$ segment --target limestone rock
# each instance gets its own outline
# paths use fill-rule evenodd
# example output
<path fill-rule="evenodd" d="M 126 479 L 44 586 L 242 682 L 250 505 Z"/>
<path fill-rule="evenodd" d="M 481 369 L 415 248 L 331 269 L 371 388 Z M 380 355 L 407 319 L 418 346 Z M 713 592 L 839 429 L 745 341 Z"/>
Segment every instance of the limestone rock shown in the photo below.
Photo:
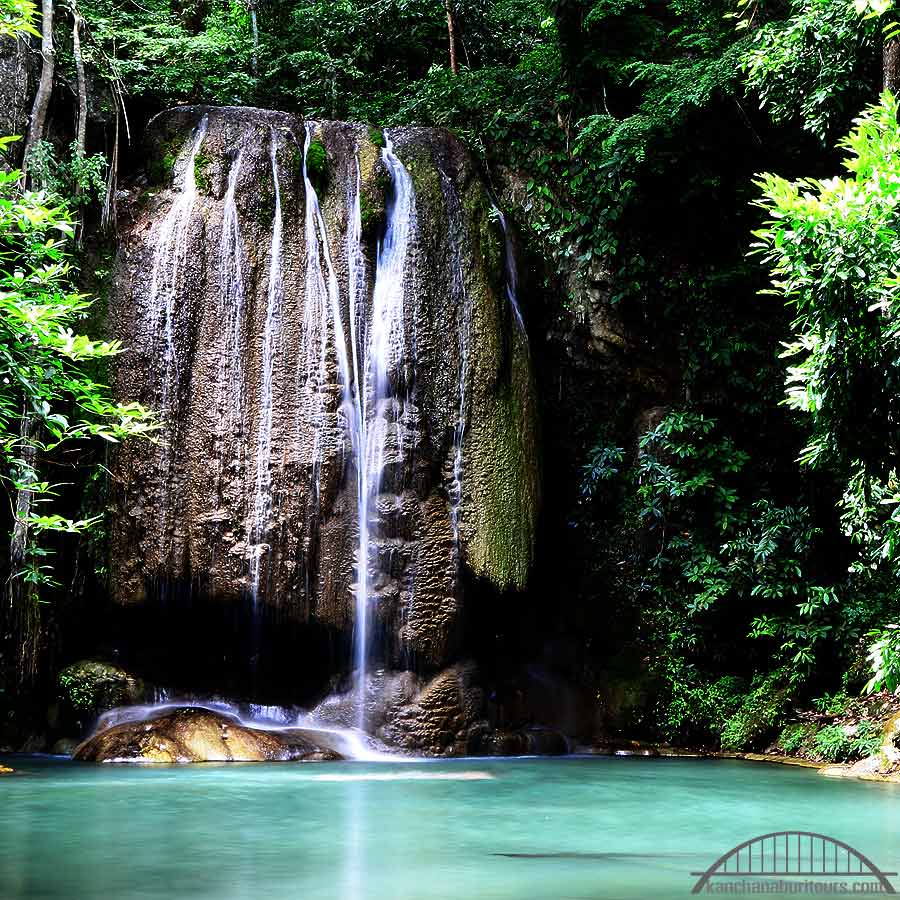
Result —
<path fill-rule="evenodd" d="M 158 584 L 193 584 L 223 603 L 244 603 L 252 588 L 262 608 L 349 636 L 354 618 L 353 590 L 357 577 L 357 476 L 339 367 L 342 351 L 352 360 L 353 328 L 371 327 L 377 248 L 392 192 L 382 153 L 365 126 L 338 122 L 308 123 L 286 113 L 246 108 L 181 107 L 156 117 L 149 130 L 151 186 L 130 205 L 131 225 L 122 230 L 110 308 L 112 331 L 127 350 L 118 358 L 114 384 L 120 400 L 139 400 L 160 412 L 164 425 L 157 446 L 135 442 L 120 449 L 113 466 L 112 579 L 115 598 L 122 604 L 141 603 Z M 403 273 L 402 321 L 392 333 L 389 398 L 376 412 L 385 431 L 380 494 L 375 498 L 369 573 L 376 623 L 386 637 L 385 664 L 431 675 L 456 660 L 467 601 L 462 584 L 489 584 L 494 591 L 525 587 L 531 565 L 539 496 L 535 399 L 528 342 L 515 323 L 506 289 L 504 236 L 476 164 L 459 142 L 441 129 L 402 128 L 390 131 L 395 153 L 410 173 L 416 197 Z M 313 241 L 305 224 L 310 202 L 303 176 L 303 147 L 309 125 L 322 220 Z M 274 301 L 270 291 L 276 200 L 281 213 L 281 286 Z M 435 748 L 457 733 L 450 712 L 441 727 L 424 726 L 418 741 Z M 362 225 L 360 245 L 349 233 L 358 183 Z M 433 704 L 432 721 L 449 701 L 437 685 L 422 702 Z M 269 338 L 277 349 L 267 372 L 263 347 Z M 263 384 L 271 384 L 271 407 L 261 402 Z M 254 589 L 252 571 L 264 572 Z"/>
<path fill-rule="evenodd" d="M 83 743 L 75 750 L 74 759 L 95 762 L 184 763 L 220 761 L 269 761 L 341 759 L 336 751 L 316 745 L 302 730 L 278 732 L 248 728 L 232 717 L 205 709 L 182 707 L 139 721 L 124 723 L 100 732 Z"/>

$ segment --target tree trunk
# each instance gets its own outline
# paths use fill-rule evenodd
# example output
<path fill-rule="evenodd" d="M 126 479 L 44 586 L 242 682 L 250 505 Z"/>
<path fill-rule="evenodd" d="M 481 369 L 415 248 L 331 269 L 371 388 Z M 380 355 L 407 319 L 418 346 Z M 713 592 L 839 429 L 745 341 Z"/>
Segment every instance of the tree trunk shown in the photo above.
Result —
<path fill-rule="evenodd" d="M 895 38 L 884 43 L 883 50 L 883 89 L 889 91 L 896 97 L 900 94 L 900 39 Z"/>
<path fill-rule="evenodd" d="M 252 72 L 255 76 L 257 74 L 258 64 L 259 35 L 258 22 L 257 0 L 248 0 L 248 8 L 250 16 L 253 46 L 252 59 L 251 57 Z"/>
<path fill-rule="evenodd" d="M 14 524 L 10 542 L 10 575 L 6 590 L 6 610 L 9 617 L 9 631 L 14 647 L 13 662 L 17 682 L 21 684 L 32 682 L 37 672 L 38 655 L 40 643 L 40 618 L 39 609 L 35 601 L 33 584 L 24 578 L 22 573 L 28 561 L 29 531 L 27 520 L 31 512 L 33 501 L 33 491 L 26 488 L 17 490 Z M 37 448 L 34 441 L 38 426 L 37 417 L 27 412 L 23 412 L 20 427 L 19 464 L 17 468 L 17 480 L 23 484 L 30 484 L 36 481 L 36 468 Z"/>
<path fill-rule="evenodd" d="M 72 3 L 73 23 L 73 53 L 76 70 L 78 97 L 78 109 L 76 143 L 76 153 L 79 158 L 85 157 L 87 109 L 87 100 L 85 70 L 81 49 L 80 30 L 83 20 L 76 4 Z"/>
<path fill-rule="evenodd" d="M 47 113 L 53 85 L 55 58 L 53 42 L 53 0 L 42 0 L 42 33 L 41 52 L 43 63 L 38 87 L 32 108 L 31 118 L 24 151 L 23 164 L 23 171 L 27 169 L 29 155 L 35 144 L 44 138 Z"/>
<path fill-rule="evenodd" d="M 452 0 L 445 0 L 445 6 L 447 17 L 450 65 L 451 70 L 454 75 L 458 74 L 457 44 L 455 23 L 452 5 Z"/>

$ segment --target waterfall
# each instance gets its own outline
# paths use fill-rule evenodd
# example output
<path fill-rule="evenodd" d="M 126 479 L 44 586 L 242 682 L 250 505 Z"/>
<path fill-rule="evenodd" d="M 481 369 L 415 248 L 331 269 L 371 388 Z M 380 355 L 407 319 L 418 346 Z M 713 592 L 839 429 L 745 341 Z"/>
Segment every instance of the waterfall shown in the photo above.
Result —
<path fill-rule="evenodd" d="M 175 409 L 178 399 L 179 371 L 175 326 L 176 301 L 181 297 L 182 273 L 188 258 L 188 241 L 192 216 L 198 199 L 195 163 L 208 129 L 208 117 L 204 115 L 194 132 L 192 146 L 184 165 L 181 190 L 154 234 L 148 310 L 149 328 L 155 358 L 163 357 L 158 375 L 160 390 L 157 409 L 168 432 L 159 445 L 157 465 L 165 480 L 157 525 L 160 542 L 166 556 L 172 552 L 171 501 L 171 478 L 176 458 L 174 451 L 179 420 Z"/>
<path fill-rule="evenodd" d="M 340 292 L 318 196 L 308 172 L 308 156 L 314 128 L 313 123 L 307 123 L 303 152 L 303 174 L 305 193 L 305 240 L 307 252 L 306 291 L 306 303 L 304 315 L 304 333 L 306 341 L 306 374 L 316 373 L 315 384 L 309 386 L 315 395 L 313 462 L 312 482 L 315 502 L 318 506 L 320 487 L 320 473 L 323 454 L 322 444 L 327 426 L 327 415 L 325 389 L 329 380 L 328 371 L 329 321 L 332 323 L 342 398 L 341 412 L 348 421 L 353 418 L 352 380 L 341 313 Z"/>
<path fill-rule="evenodd" d="M 250 572 L 252 596 L 255 608 L 258 597 L 262 556 L 268 548 L 262 543 L 272 508 L 271 460 L 273 407 L 273 372 L 276 341 L 280 334 L 283 296 L 282 257 L 283 231 L 280 180 L 277 158 L 277 143 L 274 130 L 271 130 L 270 157 L 275 201 L 269 262 L 266 313 L 262 344 L 262 367 L 259 402 L 259 419 L 256 444 L 256 471 L 253 506 L 248 533 L 248 544 L 251 550 Z"/>
<path fill-rule="evenodd" d="M 406 257 L 411 234 L 416 228 L 415 197 L 411 176 L 393 152 L 392 142 L 385 131 L 385 146 L 382 151 L 382 159 L 390 175 L 392 186 L 392 195 L 388 204 L 385 234 L 378 251 L 373 301 L 371 342 L 367 350 L 367 370 L 372 379 L 376 402 L 389 396 L 389 377 L 393 368 L 404 374 L 405 356 L 404 297 Z"/>
<path fill-rule="evenodd" d="M 236 448 L 239 455 L 235 462 L 240 465 L 244 419 L 242 325 L 245 313 L 246 295 L 244 276 L 244 261 L 245 251 L 235 199 L 243 160 L 243 148 L 235 156 L 230 169 L 224 203 L 222 229 L 219 245 L 219 318 L 223 328 L 224 339 L 217 386 L 218 437 L 217 472 L 221 487 L 222 468 L 226 465 L 224 450 L 230 443 Z"/>
<path fill-rule="evenodd" d="M 195 163 L 208 128 L 208 117 L 204 115 L 195 131 L 192 147 L 185 165 L 181 192 L 163 219 L 156 234 L 152 266 L 150 293 L 150 313 L 154 334 L 159 336 L 159 326 L 162 319 L 163 357 L 164 369 L 162 381 L 161 413 L 165 415 L 171 411 L 170 387 L 178 377 L 174 327 L 175 305 L 181 283 L 181 272 L 186 262 L 190 221 L 198 198 Z"/>
<path fill-rule="evenodd" d="M 350 420 L 355 429 L 352 444 L 356 455 L 358 542 L 356 563 L 354 653 L 357 682 L 357 724 L 364 731 L 371 591 L 369 572 L 372 559 L 372 538 L 378 525 L 372 518 L 379 492 L 391 416 L 396 421 L 397 398 L 393 396 L 391 376 L 404 385 L 408 383 L 404 318 L 405 275 L 410 239 L 416 228 L 415 195 L 410 174 L 394 153 L 390 135 L 386 132 L 382 160 L 391 178 L 392 192 L 387 208 L 385 234 L 378 248 L 370 327 L 365 329 L 365 317 L 360 314 L 362 262 L 361 247 L 361 207 L 359 166 L 348 229 L 348 262 L 352 280 L 350 292 L 356 415 Z"/>
<path fill-rule="evenodd" d="M 365 349 L 367 332 L 366 305 L 367 298 L 365 259 L 362 250 L 361 191 L 361 171 L 358 152 L 356 158 L 356 175 L 349 204 L 348 230 L 346 243 L 348 260 L 349 316 L 352 354 L 353 376 L 355 388 L 353 418 L 349 420 L 352 426 L 352 447 L 356 462 L 357 476 L 357 534 L 355 598 L 354 665 L 358 680 L 357 711 L 357 724 L 361 730 L 365 730 L 365 712 L 369 579 L 369 486 L 368 471 L 364 462 L 367 456 L 368 436 L 366 375 L 364 369 L 366 362 Z"/>
<path fill-rule="evenodd" d="M 513 312 L 517 327 L 521 335 L 526 336 L 525 327 L 518 300 L 518 278 L 517 267 L 511 233 L 504 215 L 495 205 L 494 210 L 499 220 L 504 234 L 505 248 L 506 294 Z"/>
<path fill-rule="evenodd" d="M 459 359 L 458 390 L 459 406 L 453 441 L 454 457 L 451 483 L 449 493 L 451 508 L 451 523 L 457 566 L 460 561 L 460 546 L 459 523 L 463 484 L 463 446 L 465 434 L 467 411 L 466 406 L 473 310 L 473 306 L 466 284 L 463 256 L 463 225 L 459 197 L 453 182 L 445 172 L 441 171 L 442 188 L 447 208 L 451 274 L 451 297 L 458 311 L 457 331 Z"/>

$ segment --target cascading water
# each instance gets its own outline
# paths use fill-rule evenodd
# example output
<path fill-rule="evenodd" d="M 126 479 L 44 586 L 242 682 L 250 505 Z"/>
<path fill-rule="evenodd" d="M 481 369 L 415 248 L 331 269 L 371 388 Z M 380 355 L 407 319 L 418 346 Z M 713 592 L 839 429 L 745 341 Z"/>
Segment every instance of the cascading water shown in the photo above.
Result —
<path fill-rule="evenodd" d="M 365 730 L 365 701 L 368 634 L 369 558 L 369 491 L 368 472 L 365 462 L 368 443 L 366 357 L 365 351 L 367 335 L 366 303 L 367 299 L 365 258 L 362 251 L 361 178 L 358 153 L 356 159 L 356 175 L 349 203 L 348 231 L 346 241 L 348 261 L 349 315 L 354 386 L 353 416 L 347 420 L 351 426 L 351 441 L 357 469 L 357 533 L 355 597 L 354 664 L 358 679 L 357 712 L 357 724 L 361 730 Z"/>
<path fill-rule="evenodd" d="M 506 293 L 511 306 L 518 329 L 521 335 L 526 336 L 524 322 L 518 300 L 518 273 L 512 237 L 505 217 L 498 207 L 493 206 L 504 234 L 505 248 Z"/>
<path fill-rule="evenodd" d="M 156 234 L 151 277 L 149 313 L 152 319 L 154 334 L 161 336 L 164 341 L 163 354 L 164 371 L 162 381 L 161 414 L 171 413 L 171 388 L 177 379 L 177 356 L 174 327 L 175 307 L 181 285 L 181 273 L 187 258 L 189 226 L 198 197 L 195 163 L 208 129 L 208 117 L 204 115 L 196 129 L 191 150 L 185 165 L 181 192 L 163 219 Z"/>
<path fill-rule="evenodd" d="M 266 312 L 262 343 L 262 367 L 259 400 L 259 419 L 256 444 L 256 472 L 253 504 L 248 531 L 248 543 L 251 552 L 250 569 L 251 593 L 255 609 L 258 598 L 262 565 L 262 557 L 268 548 L 263 542 L 272 507 L 272 490 L 271 461 L 273 413 L 273 375 L 276 345 L 280 335 L 283 299 L 282 249 L 283 235 L 280 178 L 277 157 L 278 146 L 275 131 L 271 130 L 270 159 L 275 201 L 269 262 Z"/>
<path fill-rule="evenodd" d="M 159 380 L 160 390 L 157 410 L 169 434 L 159 443 L 158 466 L 168 479 L 171 475 L 175 461 L 174 447 L 176 443 L 180 418 L 177 410 L 179 375 L 179 365 L 175 326 L 176 303 L 182 291 L 182 274 L 187 258 L 191 219 L 198 199 L 195 164 L 208 129 L 208 117 L 204 115 L 195 130 L 191 149 L 184 166 L 181 191 L 167 212 L 155 234 L 150 286 L 148 315 L 155 358 L 163 358 Z M 160 509 L 159 530 L 166 555 L 172 552 L 171 502 L 166 491 Z"/>
<path fill-rule="evenodd" d="M 354 652 L 357 683 L 357 725 L 365 731 L 367 675 L 371 589 L 369 574 L 371 564 L 373 531 L 378 527 L 372 518 L 379 492 L 391 420 L 396 422 L 400 399 L 394 396 L 391 377 L 399 385 L 408 385 L 404 315 L 404 295 L 407 259 L 411 236 L 416 229 L 415 194 L 409 173 L 394 153 L 389 135 L 386 131 L 382 159 L 391 179 L 392 191 L 388 204 L 385 233 L 378 249 L 370 325 L 368 329 L 358 307 L 361 299 L 359 285 L 355 280 L 350 288 L 356 413 L 350 421 L 355 431 L 352 442 L 356 457 L 358 542 L 356 562 Z M 360 255 L 349 259 L 351 276 L 356 279 L 362 270 L 361 252 L 349 248 L 361 246 L 361 214 L 359 164 L 348 232 L 348 253 Z"/>
<path fill-rule="evenodd" d="M 342 413 L 349 420 L 353 419 L 354 405 L 352 397 L 351 376 L 341 313 L 340 293 L 318 195 L 308 173 L 308 159 L 314 128 L 313 123 L 307 123 L 303 152 L 303 174 L 305 193 L 305 239 L 307 251 L 306 298 L 304 333 L 306 344 L 306 371 L 308 375 L 315 372 L 315 378 L 308 386 L 315 394 L 315 409 L 313 457 L 313 492 L 315 504 L 319 502 L 320 487 L 319 483 L 327 418 L 325 390 L 328 380 L 329 320 L 332 326 L 342 396 Z"/>
<path fill-rule="evenodd" d="M 224 345 L 217 386 L 217 405 L 218 415 L 216 465 L 220 487 L 224 467 L 233 463 L 239 467 L 243 446 L 245 403 L 243 395 L 244 373 L 243 359 L 244 353 L 242 333 L 246 302 L 246 292 L 244 275 L 245 251 L 235 198 L 242 167 L 244 150 L 240 149 L 236 155 L 230 168 L 224 201 L 222 231 L 219 246 L 219 311 L 224 333 Z M 225 459 L 226 449 L 230 445 L 237 459 Z"/>
<path fill-rule="evenodd" d="M 502 235 L 474 161 L 449 134 L 418 130 L 390 131 L 385 143 L 361 124 L 317 122 L 311 127 L 291 114 L 265 110 L 184 107 L 162 114 L 147 134 L 160 157 L 180 146 L 172 183 L 136 200 L 134 219 L 123 230 L 110 313 L 116 336 L 127 347 L 114 372 L 116 395 L 165 411 L 166 441 L 151 453 L 127 448 L 114 459 L 118 510 L 110 528 L 115 601 L 136 609 L 142 602 L 177 615 L 189 589 L 216 614 L 233 605 L 239 633 L 224 652 L 243 665 L 226 676 L 242 696 L 281 697 L 290 665 L 297 697 L 310 701 L 321 724 L 367 730 L 399 746 L 443 753 L 462 746 L 477 716 L 478 673 L 460 664 L 471 651 L 459 583 L 471 573 L 471 605 L 483 590 L 521 589 L 527 582 L 539 494 L 534 460 L 534 400 L 528 355 L 522 338 L 511 239 L 504 283 Z M 348 646 L 341 670 L 354 673 L 350 691 L 320 698 L 337 673 L 328 646 Z M 438 711 L 417 699 L 434 681 L 436 696 L 452 698 L 451 728 L 432 721 Z"/>

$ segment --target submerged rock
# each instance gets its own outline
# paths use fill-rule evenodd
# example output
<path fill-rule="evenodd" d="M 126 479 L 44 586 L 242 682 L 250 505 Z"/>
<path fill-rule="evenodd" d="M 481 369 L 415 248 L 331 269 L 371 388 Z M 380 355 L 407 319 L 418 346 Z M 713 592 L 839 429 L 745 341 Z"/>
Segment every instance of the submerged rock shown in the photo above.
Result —
<path fill-rule="evenodd" d="M 73 759 L 94 762 L 180 763 L 224 761 L 246 762 L 299 760 L 304 761 L 342 759 L 336 751 L 316 743 L 303 730 L 269 731 L 246 727 L 236 718 L 206 709 L 191 707 L 183 707 L 163 712 L 148 719 L 120 724 L 95 734 L 76 749 Z"/>

